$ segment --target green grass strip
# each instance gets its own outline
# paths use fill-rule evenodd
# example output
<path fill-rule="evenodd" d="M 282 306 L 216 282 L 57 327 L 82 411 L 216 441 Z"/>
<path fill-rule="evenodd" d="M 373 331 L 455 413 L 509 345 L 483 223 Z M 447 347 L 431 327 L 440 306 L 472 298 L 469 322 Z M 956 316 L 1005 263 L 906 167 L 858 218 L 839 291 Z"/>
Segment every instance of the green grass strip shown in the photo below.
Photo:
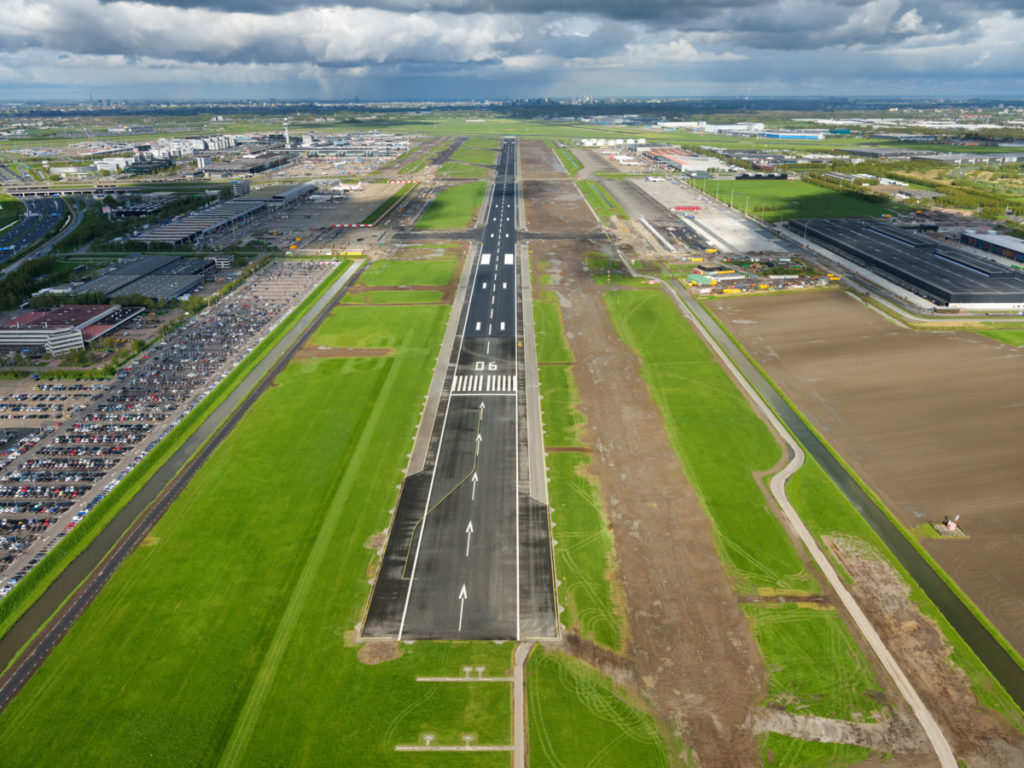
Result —
<path fill-rule="evenodd" d="M 547 143 L 553 150 L 570 177 L 575 177 L 579 171 L 583 169 L 583 165 L 578 159 L 571 150 L 565 147 L 560 147 L 549 140 Z"/>
<path fill-rule="evenodd" d="M 462 229 L 471 225 L 483 201 L 488 185 L 484 182 L 471 182 L 446 188 L 439 193 L 415 225 L 416 230 L 431 230 Z"/>
<path fill-rule="evenodd" d="M 496 152 L 492 150 L 477 149 L 463 145 L 453 153 L 450 158 L 454 161 L 464 163 L 492 166 L 496 163 Z"/>
<path fill-rule="evenodd" d="M 443 291 L 422 290 L 382 290 L 378 291 L 349 292 L 343 300 L 344 304 L 392 305 L 397 304 L 424 304 L 443 303 L 444 295 Z"/>
<path fill-rule="evenodd" d="M 452 178 L 467 179 L 485 179 L 490 178 L 491 172 L 489 169 L 463 163 L 448 161 L 441 165 L 438 171 L 440 175 Z"/>
<path fill-rule="evenodd" d="M 611 680 L 582 662 L 561 653 L 537 647 L 531 654 L 527 667 L 527 708 L 531 768 L 620 768 L 627 765 L 648 768 L 669 768 L 672 764 L 669 752 L 678 753 L 680 748 L 664 735 L 653 717 L 615 688 Z"/>
<path fill-rule="evenodd" d="M 546 455 L 548 474 L 548 491 L 552 517 L 556 524 L 554 534 L 558 543 L 555 548 L 556 571 L 561 582 L 558 593 L 565 610 L 560 618 L 565 627 L 578 627 L 580 635 L 617 652 L 623 650 L 626 625 L 623 608 L 624 596 L 613 589 L 615 566 L 613 539 L 605 518 L 600 492 L 594 479 L 585 470 L 591 459 L 587 454 L 572 452 L 551 452 Z"/>
<path fill-rule="evenodd" d="M 1012 346 L 1020 346 L 1024 345 L 1024 330 L 977 330 L 976 333 L 993 339 L 1005 344 Z"/>
<path fill-rule="evenodd" d="M 578 400 L 575 378 L 569 365 L 545 365 L 539 367 L 539 377 L 545 446 L 549 448 L 556 447 L 583 447 L 581 439 L 581 427 L 585 419 L 576 407 Z"/>
<path fill-rule="evenodd" d="M 408 285 L 427 286 L 446 286 L 454 280 L 458 260 L 450 258 L 429 259 L 400 261 L 390 260 L 378 260 L 369 265 L 360 278 L 360 284 L 370 286 L 404 286 Z"/>
<path fill-rule="evenodd" d="M 557 303 L 537 302 L 533 308 L 535 334 L 536 340 L 538 361 L 542 363 L 574 363 L 574 358 L 565 339 L 562 327 L 561 309 Z"/>
<path fill-rule="evenodd" d="M 360 223 L 374 225 L 378 223 L 409 194 L 416 185 L 415 183 L 403 184 Z"/>
<path fill-rule="evenodd" d="M 579 180 L 576 184 L 596 214 L 604 221 L 609 220 L 613 215 L 622 218 L 629 218 L 622 207 L 600 182 L 585 180 Z"/>

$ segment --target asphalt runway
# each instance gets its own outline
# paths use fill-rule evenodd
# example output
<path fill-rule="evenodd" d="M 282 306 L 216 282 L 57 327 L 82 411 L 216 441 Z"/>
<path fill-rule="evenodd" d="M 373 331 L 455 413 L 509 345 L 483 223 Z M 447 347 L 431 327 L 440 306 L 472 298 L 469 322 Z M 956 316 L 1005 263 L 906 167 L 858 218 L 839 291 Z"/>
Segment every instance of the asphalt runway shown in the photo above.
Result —
<path fill-rule="evenodd" d="M 362 630 L 363 636 L 405 639 L 514 639 L 557 636 L 554 589 L 547 508 L 529 496 L 528 456 L 520 291 L 517 278 L 515 140 L 502 141 L 496 178 L 471 282 L 431 439 L 426 471 L 406 478 Z"/>

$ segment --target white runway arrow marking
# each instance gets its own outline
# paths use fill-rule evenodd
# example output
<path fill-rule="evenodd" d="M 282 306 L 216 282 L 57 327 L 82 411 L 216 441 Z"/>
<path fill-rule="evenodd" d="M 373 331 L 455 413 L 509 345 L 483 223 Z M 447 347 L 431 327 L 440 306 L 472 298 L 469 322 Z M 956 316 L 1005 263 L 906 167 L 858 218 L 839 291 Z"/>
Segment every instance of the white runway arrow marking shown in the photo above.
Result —
<path fill-rule="evenodd" d="M 463 584 L 460 591 L 458 599 L 460 600 L 460 610 L 458 627 L 458 631 L 461 632 L 463 620 L 464 604 L 468 596 L 466 586 L 467 585 Z"/>
<path fill-rule="evenodd" d="M 467 536 L 466 543 L 466 557 L 470 556 L 469 555 L 471 537 L 474 529 L 473 528 L 472 521 L 470 521 L 467 526 L 466 531 L 465 530 Z"/>
<path fill-rule="evenodd" d="M 471 480 L 472 484 L 471 500 L 475 500 L 475 494 L 476 488 L 478 481 L 478 475 L 474 472 Z"/>

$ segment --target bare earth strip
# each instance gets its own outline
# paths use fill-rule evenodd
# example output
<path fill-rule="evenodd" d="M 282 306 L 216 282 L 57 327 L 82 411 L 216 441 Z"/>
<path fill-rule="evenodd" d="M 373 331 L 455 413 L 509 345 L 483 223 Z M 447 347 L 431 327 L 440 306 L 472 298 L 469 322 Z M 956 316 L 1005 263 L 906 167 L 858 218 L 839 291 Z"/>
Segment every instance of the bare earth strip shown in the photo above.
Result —
<path fill-rule="evenodd" d="M 521 171 L 523 179 L 565 179 L 565 171 L 560 161 L 552 149 L 541 140 L 533 139 L 525 139 L 520 141 L 519 146 Z"/>
<path fill-rule="evenodd" d="M 1015 447 L 1024 426 L 1024 348 L 1013 348 L 971 333 L 919 332 L 902 329 L 840 292 L 819 292 L 788 296 L 755 297 L 713 303 L 716 313 L 807 417 L 907 527 L 913 528 L 959 514 L 969 537 L 948 540 L 924 539 L 922 543 L 1015 647 L 1024 650 L 1024 507 L 1024 477 Z"/>
<path fill-rule="evenodd" d="M 567 181 L 523 181 L 526 213 L 526 226 L 529 231 L 537 233 L 596 233 L 599 228 L 598 223 L 574 182 Z"/>
<path fill-rule="evenodd" d="M 757 764 L 756 738 L 744 722 L 765 691 L 761 661 L 747 622 L 716 553 L 711 524 L 682 471 L 665 432 L 661 416 L 640 375 L 637 360 L 614 331 L 602 300 L 602 292 L 584 266 L 587 243 L 537 240 L 530 245 L 531 258 L 550 261 L 551 289 L 557 291 L 576 368 L 581 408 L 587 420 L 586 442 L 594 446 L 592 469 L 598 477 L 614 535 L 620 575 L 625 586 L 631 641 L 627 654 L 632 671 L 607 669 L 617 680 L 634 685 L 707 766 L 744 766 Z M 591 660 L 580 643 L 574 652 L 604 668 L 599 652 Z"/>

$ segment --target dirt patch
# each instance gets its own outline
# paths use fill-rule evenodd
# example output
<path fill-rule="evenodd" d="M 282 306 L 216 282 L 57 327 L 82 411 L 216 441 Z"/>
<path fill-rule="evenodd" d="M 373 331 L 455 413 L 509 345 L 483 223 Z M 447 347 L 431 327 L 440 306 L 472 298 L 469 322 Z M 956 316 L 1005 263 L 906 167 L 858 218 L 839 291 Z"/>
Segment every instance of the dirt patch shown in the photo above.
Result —
<path fill-rule="evenodd" d="M 968 538 L 923 538 L 921 542 L 1017 649 L 1024 652 L 1024 605 L 1019 596 L 1024 580 L 1024 474 L 1013 446 L 1024 428 L 1024 404 L 1019 383 L 1024 379 L 1024 347 L 1013 348 L 973 333 L 917 332 L 899 327 L 845 294 L 831 291 L 756 297 L 710 303 L 711 308 L 827 440 L 910 530 L 959 514 Z"/>
<path fill-rule="evenodd" d="M 375 641 L 367 643 L 360 648 L 357 653 L 357 657 L 360 662 L 366 665 L 374 665 L 398 659 L 403 655 L 401 646 L 398 642 L 390 641 Z"/>
<path fill-rule="evenodd" d="M 523 179 L 563 179 L 567 176 L 564 168 L 554 151 L 541 140 L 533 139 L 524 139 L 519 142 L 520 165 Z"/>
<path fill-rule="evenodd" d="M 393 354 L 393 350 L 388 348 L 342 348 L 318 346 L 310 348 L 304 348 L 293 354 L 293 359 L 337 358 L 366 357 L 387 356 Z"/>
<path fill-rule="evenodd" d="M 756 738 L 744 724 L 750 710 L 764 695 L 764 672 L 746 620 L 715 551 L 711 524 L 675 458 L 658 410 L 640 376 L 636 358 L 615 333 L 603 301 L 603 292 L 585 266 L 585 255 L 597 244 L 577 241 L 535 241 L 530 244 L 530 257 L 550 262 L 551 289 L 559 296 L 570 348 L 575 358 L 580 407 L 586 418 L 585 442 L 595 448 L 590 469 L 598 476 L 616 544 L 619 574 L 625 589 L 630 641 L 625 656 L 628 672 L 583 643 L 567 641 L 568 649 L 629 684 L 699 757 L 704 766 L 747 766 L 758 764 Z"/>
<path fill-rule="evenodd" d="M 948 659 L 953 651 L 932 619 L 923 615 L 909 598 L 909 588 L 891 567 L 866 550 L 863 543 L 844 538 L 823 537 L 825 544 L 854 580 L 853 593 L 883 640 L 946 733 L 957 756 L 973 766 L 992 765 L 1024 765 L 1024 746 L 1018 733 L 996 717 L 979 709 L 979 703 L 966 674 Z"/>
<path fill-rule="evenodd" d="M 574 182 L 567 181 L 523 181 L 523 187 L 527 229 L 532 232 L 557 234 L 566 233 L 590 233 L 599 230 L 599 224 Z"/>

